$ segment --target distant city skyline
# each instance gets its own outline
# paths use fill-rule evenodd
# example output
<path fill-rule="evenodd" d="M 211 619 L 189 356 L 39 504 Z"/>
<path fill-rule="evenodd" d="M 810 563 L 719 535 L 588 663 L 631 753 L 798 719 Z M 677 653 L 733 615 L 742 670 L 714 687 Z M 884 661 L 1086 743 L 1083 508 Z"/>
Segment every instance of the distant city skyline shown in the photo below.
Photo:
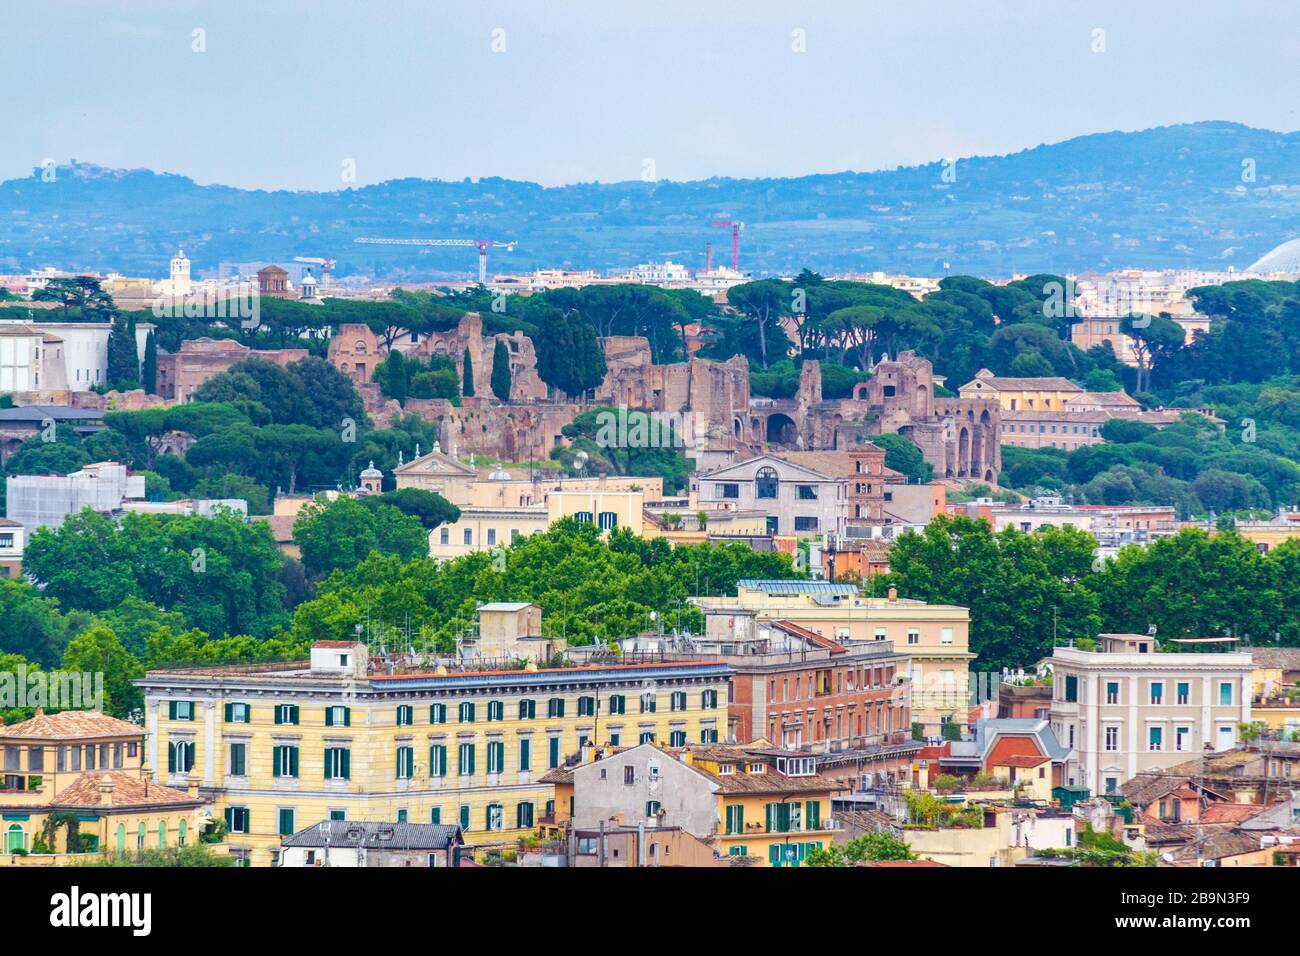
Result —
<path fill-rule="evenodd" d="M 242 1 L 209 7 L 142 0 L 116 6 L 57 2 L 6 11 L 6 48 L 0 74 L 15 106 L 0 148 L 0 179 L 22 178 L 48 160 L 156 170 L 241 188 L 331 190 L 407 177 L 450 179 L 498 177 L 556 185 L 593 181 L 774 177 L 887 169 L 961 156 L 1003 154 L 1096 132 L 1130 130 L 1211 119 L 1282 131 L 1298 127 L 1290 73 L 1300 45 L 1300 10 L 1255 1 L 1227 7 L 1170 2 L 1055 5 L 1009 0 L 973 5 L 935 2 L 825 3 L 812 10 L 781 2 L 662 3 L 625 8 L 577 1 L 554 11 L 498 1 L 447 11 L 412 2 L 271 7 Z"/>

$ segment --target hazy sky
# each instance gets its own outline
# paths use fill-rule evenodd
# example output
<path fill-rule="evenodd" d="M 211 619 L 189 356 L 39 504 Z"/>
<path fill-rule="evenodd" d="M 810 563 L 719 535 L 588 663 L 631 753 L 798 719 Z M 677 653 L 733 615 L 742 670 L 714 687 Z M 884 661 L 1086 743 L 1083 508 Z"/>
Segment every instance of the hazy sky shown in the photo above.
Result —
<path fill-rule="evenodd" d="M 1300 4 L 1285 2 L 974 0 L 875 2 L 724 0 L 445 2 L 157 2 L 153 0 L 9 3 L 0 14 L 0 82 L 5 93 L 0 179 L 26 175 L 46 158 L 183 173 L 199 181 L 262 188 L 339 189 L 345 160 L 354 160 L 358 185 L 407 176 L 454 178 L 494 175 L 552 184 L 638 179 L 648 158 L 658 178 L 753 177 L 886 168 L 954 156 L 1008 152 L 1091 132 L 1218 118 L 1285 131 L 1299 127 Z"/>

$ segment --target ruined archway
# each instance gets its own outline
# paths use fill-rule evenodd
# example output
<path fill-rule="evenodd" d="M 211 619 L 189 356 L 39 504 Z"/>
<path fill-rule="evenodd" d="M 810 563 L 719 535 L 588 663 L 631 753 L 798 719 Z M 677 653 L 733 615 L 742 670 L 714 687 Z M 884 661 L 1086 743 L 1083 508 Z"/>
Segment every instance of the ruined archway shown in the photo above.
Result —
<path fill-rule="evenodd" d="M 794 422 L 789 416 L 782 413 L 773 413 L 766 418 L 765 440 L 770 444 L 791 445 L 797 444 L 798 430 Z"/>

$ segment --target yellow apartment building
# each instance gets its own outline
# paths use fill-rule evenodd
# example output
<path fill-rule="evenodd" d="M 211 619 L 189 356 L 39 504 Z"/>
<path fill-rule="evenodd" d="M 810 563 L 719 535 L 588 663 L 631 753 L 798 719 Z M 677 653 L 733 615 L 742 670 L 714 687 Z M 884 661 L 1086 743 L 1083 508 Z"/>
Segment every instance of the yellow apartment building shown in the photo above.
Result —
<path fill-rule="evenodd" d="M 65 711 L 48 715 L 38 708 L 33 718 L 11 726 L 0 725 L 0 748 L 4 761 L 4 781 L 0 796 L 0 825 L 4 839 L 0 865 L 62 865 L 79 858 L 76 854 L 104 851 L 126 854 L 139 850 L 174 848 L 196 840 L 208 820 L 195 781 L 177 778 L 178 787 L 159 786 L 142 764 L 144 733 L 142 727 L 93 711 Z M 69 838 L 75 828 L 80 845 L 71 846 Z M 55 825 L 46 825 L 55 816 Z"/>
<path fill-rule="evenodd" d="M 148 759 L 159 784 L 196 775 L 200 793 L 227 822 L 232 852 L 253 866 L 275 864 L 282 838 L 319 821 L 335 819 L 460 824 L 471 846 L 505 845 L 534 830 L 549 813 L 552 788 L 540 778 L 590 741 L 613 745 L 657 741 L 673 746 L 716 741 L 725 730 L 729 667 L 716 661 L 476 671 L 414 670 L 388 660 L 371 660 L 365 643 L 325 641 L 313 645 L 309 662 L 151 671 L 137 682 L 145 694 Z"/>
<path fill-rule="evenodd" d="M 746 745 L 707 745 L 665 749 L 653 743 L 602 754 L 589 747 L 565 765 L 549 772 L 543 779 L 554 788 L 555 826 L 588 831 L 601 827 L 678 828 L 713 845 L 716 856 L 752 856 L 760 866 L 799 866 L 813 849 L 829 846 L 834 837 L 830 810 L 831 794 L 844 785 L 819 772 L 812 754 L 769 749 L 765 740 Z"/>
<path fill-rule="evenodd" d="M 893 589 L 887 598 L 864 597 L 855 585 L 817 581 L 740 580 L 735 597 L 694 597 L 690 600 L 707 612 L 718 613 L 733 607 L 739 612 L 755 612 L 757 622 L 784 620 L 840 643 L 887 641 L 907 657 L 912 719 L 922 724 L 926 734 L 939 734 L 942 723 L 950 719 L 965 724 L 969 707 L 969 663 L 975 656 L 969 649 L 969 609 L 951 605 L 936 605 L 898 597 Z"/>
<path fill-rule="evenodd" d="M 1066 403 L 1083 393 L 1084 389 L 1061 377 L 1008 377 L 996 376 L 985 367 L 976 372 L 975 378 L 960 388 L 959 394 L 962 399 L 982 399 L 998 401 L 1004 411 L 1063 412 L 1066 408 Z"/>
<path fill-rule="evenodd" d="M 511 544 L 526 536 L 544 531 L 561 518 L 571 517 L 582 523 L 596 523 L 604 533 L 619 527 L 629 528 L 636 534 L 642 533 L 644 496 L 640 491 L 566 491 L 548 491 L 543 505 L 513 508 L 496 508 L 464 507 L 457 522 L 440 526 L 429 531 L 430 556 L 443 561 L 465 554 Z"/>

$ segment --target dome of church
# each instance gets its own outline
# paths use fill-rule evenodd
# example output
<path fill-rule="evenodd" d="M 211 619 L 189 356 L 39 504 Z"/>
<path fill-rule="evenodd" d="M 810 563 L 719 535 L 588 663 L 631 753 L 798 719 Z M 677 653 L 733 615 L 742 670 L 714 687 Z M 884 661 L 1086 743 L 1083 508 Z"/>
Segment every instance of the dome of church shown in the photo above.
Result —
<path fill-rule="evenodd" d="M 1246 271 L 1256 273 L 1286 273 L 1293 274 L 1300 273 L 1300 239 L 1292 239 L 1277 246 L 1255 262 L 1247 267 Z"/>

